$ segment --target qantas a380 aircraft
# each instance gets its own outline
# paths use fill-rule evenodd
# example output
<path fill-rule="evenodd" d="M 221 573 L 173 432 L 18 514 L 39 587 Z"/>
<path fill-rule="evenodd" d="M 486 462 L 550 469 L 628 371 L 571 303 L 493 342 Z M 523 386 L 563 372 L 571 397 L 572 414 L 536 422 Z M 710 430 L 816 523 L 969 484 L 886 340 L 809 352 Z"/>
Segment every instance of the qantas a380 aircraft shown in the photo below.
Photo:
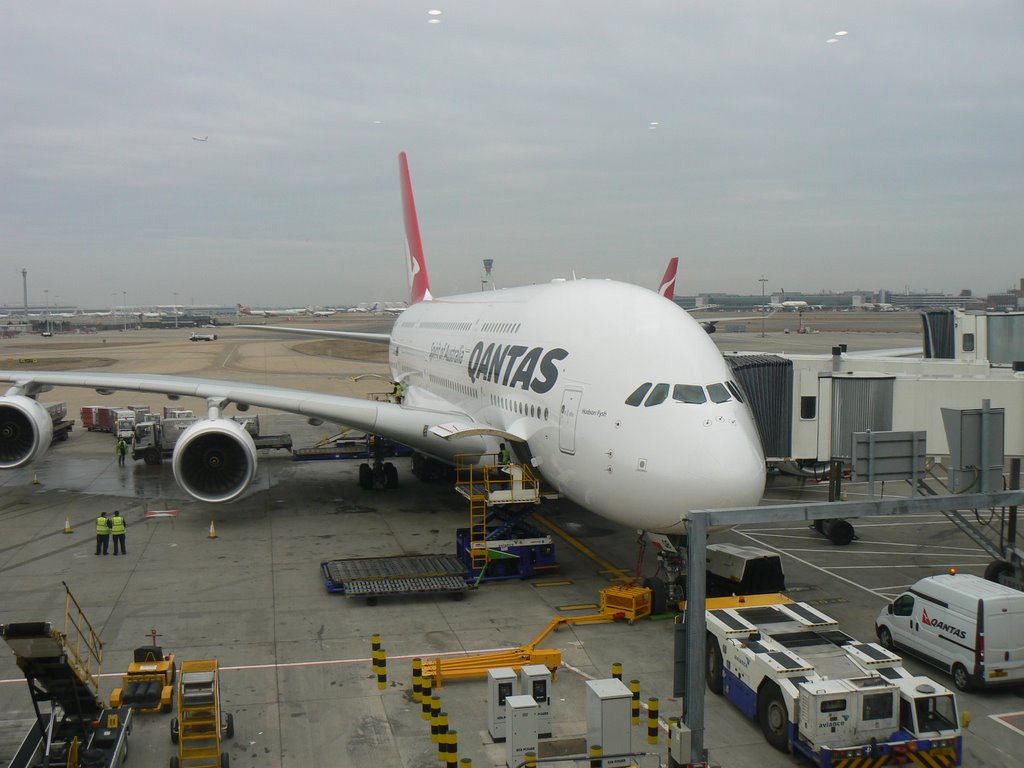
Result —
<path fill-rule="evenodd" d="M 388 343 L 391 375 L 405 386 L 401 404 L 194 377 L 84 372 L 0 372 L 0 381 L 12 384 L 0 401 L 0 468 L 22 467 L 42 455 L 51 443 L 51 418 L 35 397 L 56 386 L 88 387 L 100 392 L 135 391 L 206 398 L 208 414 L 180 436 L 173 455 L 174 477 L 183 490 L 202 502 L 226 502 L 240 497 L 254 478 L 258 456 L 252 439 L 242 426 L 224 415 L 227 407 L 265 407 L 360 429 L 399 441 L 434 459 L 454 463 L 458 454 L 493 455 L 504 441 L 520 462 L 529 463 L 549 487 L 582 506 L 627 527 L 665 533 L 685 533 L 687 510 L 752 505 L 759 501 L 765 480 L 764 457 L 753 419 L 725 361 L 700 325 L 675 304 L 647 288 L 601 279 L 565 281 L 434 299 L 430 289 L 405 153 L 398 157 L 412 290 L 410 305 L 397 319 L 390 335 L 293 328 L 299 333 Z"/>

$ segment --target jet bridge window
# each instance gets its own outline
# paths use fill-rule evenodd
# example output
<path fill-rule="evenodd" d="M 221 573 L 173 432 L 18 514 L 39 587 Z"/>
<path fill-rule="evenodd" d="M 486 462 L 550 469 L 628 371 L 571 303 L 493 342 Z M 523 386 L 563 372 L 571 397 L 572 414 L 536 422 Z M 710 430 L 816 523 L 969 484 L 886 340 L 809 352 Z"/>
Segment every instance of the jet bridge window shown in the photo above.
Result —
<path fill-rule="evenodd" d="M 664 402 L 667 398 L 669 394 L 669 385 L 666 383 L 658 383 L 653 388 L 644 403 L 644 407 L 650 407 L 658 405 Z"/>
<path fill-rule="evenodd" d="M 698 385 L 684 385 L 676 384 L 673 388 L 672 397 L 674 401 L 692 404 L 701 404 L 707 402 L 707 396 L 703 388 Z"/>
<path fill-rule="evenodd" d="M 724 384 L 718 383 L 708 385 L 707 389 L 711 400 L 715 403 L 721 403 L 728 402 L 731 398 L 729 391 Z"/>
<path fill-rule="evenodd" d="M 636 407 L 640 405 L 652 385 L 649 381 L 641 385 L 625 400 L 625 404 Z"/>

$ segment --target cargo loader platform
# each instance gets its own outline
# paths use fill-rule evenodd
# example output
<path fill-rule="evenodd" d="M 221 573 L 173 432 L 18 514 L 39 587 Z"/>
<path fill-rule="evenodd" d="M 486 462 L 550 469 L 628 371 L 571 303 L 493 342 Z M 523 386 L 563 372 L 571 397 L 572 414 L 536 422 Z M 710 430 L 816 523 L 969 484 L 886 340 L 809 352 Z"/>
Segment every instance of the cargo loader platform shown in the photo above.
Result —
<path fill-rule="evenodd" d="M 321 562 L 321 571 L 327 591 L 366 599 L 369 605 L 374 605 L 379 597 L 388 596 L 434 594 L 451 594 L 457 599 L 461 599 L 469 588 L 466 582 L 467 568 L 455 555 L 436 554 L 432 555 L 416 555 L 376 558 L 359 558 L 325 561 Z"/>

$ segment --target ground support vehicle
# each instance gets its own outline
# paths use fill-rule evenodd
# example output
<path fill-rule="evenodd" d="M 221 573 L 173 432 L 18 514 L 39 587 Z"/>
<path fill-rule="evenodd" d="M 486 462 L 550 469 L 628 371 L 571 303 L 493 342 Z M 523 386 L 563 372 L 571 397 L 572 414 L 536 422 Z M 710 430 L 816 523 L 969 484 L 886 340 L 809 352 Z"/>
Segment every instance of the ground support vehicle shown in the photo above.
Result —
<path fill-rule="evenodd" d="M 104 406 L 83 406 L 80 412 L 82 425 L 89 431 L 113 432 L 115 420 L 114 413 L 116 408 Z"/>
<path fill-rule="evenodd" d="M 66 441 L 76 421 L 67 419 L 67 408 L 65 402 L 44 403 L 43 406 L 47 411 L 50 416 L 52 423 L 52 437 L 51 442 Z"/>
<path fill-rule="evenodd" d="M 35 718 L 17 752 L 7 764 L 9 768 L 31 768 L 59 766 L 63 768 L 121 768 L 127 757 L 127 740 L 132 730 L 133 712 L 131 706 L 107 707 L 99 695 L 99 672 L 103 645 L 68 590 L 63 632 L 44 621 L 10 623 L 0 626 L 0 635 L 15 654 L 17 663 L 27 681 Z"/>
<path fill-rule="evenodd" d="M 163 419 L 146 421 L 135 426 L 132 444 L 132 460 L 143 459 L 147 465 L 158 465 L 173 455 L 174 448 L 181 435 L 198 420 L 194 415 L 165 415 Z M 292 447 L 292 436 L 287 433 L 271 435 L 259 435 L 259 416 L 250 417 L 233 417 L 235 421 L 239 422 L 252 437 L 256 449 L 281 449 L 290 451 Z"/>
<path fill-rule="evenodd" d="M 135 649 L 134 658 L 122 680 L 122 685 L 111 693 L 111 704 L 118 707 L 126 705 L 141 712 L 170 712 L 173 698 L 175 676 L 175 662 L 173 654 L 164 655 L 160 646 L 149 646 Z"/>
<path fill-rule="evenodd" d="M 712 692 L 722 694 L 748 717 L 758 722 L 767 742 L 780 751 L 798 753 L 820 768 L 858 768 L 903 763 L 942 768 L 962 764 L 962 740 L 955 694 L 927 677 L 914 676 L 902 667 L 902 658 L 876 644 L 859 642 L 837 629 L 837 622 L 806 604 L 781 597 L 772 601 L 753 598 L 709 598 L 706 614 L 708 632 L 706 658 L 707 685 Z"/>
<path fill-rule="evenodd" d="M 904 650 L 949 673 L 960 690 L 1000 685 L 1024 685 L 1024 594 L 1008 586 L 967 574 L 958 574 L 954 572 L 924 578 L 883 608 L 876 620 L 876 632 L 882 646 Z"/>
<path fill-rule="evenodd" d="M 321 574 L 328 592 L 344 594 L 351 597 L 365 598 L 369 605 L 375 605 L 379 597 L 400 595 L 451 594 L 457 599 L 462 599 L 468 588 L 466 581 L 466 567 L 455 555 L 432 555 L 428 554 L 377 558 L 354 558 L 321 562 Z"/>
<path fill-rule="evenodd" d="M 229 758 L 227 753 L 221 751 L 221 738 L 234 738 L 233 716 L 222 712 L 220 702 L 219 675 L 219 662 L 215 659 L 187 660 L 181 662 L 178 686 L 178 716 L 171 721 L 171 741 L 178 745 L 178 754 L 170 759 L 170 768 L 229 768 Z"/>

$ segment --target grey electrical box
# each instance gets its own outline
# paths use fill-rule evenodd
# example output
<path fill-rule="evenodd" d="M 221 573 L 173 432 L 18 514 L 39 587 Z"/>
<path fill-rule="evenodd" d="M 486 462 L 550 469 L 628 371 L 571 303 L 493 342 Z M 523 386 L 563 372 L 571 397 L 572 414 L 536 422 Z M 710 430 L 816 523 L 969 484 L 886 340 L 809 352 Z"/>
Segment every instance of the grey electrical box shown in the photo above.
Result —
<path fill-rule="evenodd" d="M 926 446 L 927 433 L 923 431 L 894 431 L 876 432 L 853 432 L 851 458 L 853 482 L 915 479 L 924 477 L 927 457 Z"/>
<path fill-rule="evenodd" d="M 537 729 L 539 738 L 548 738 L 552 735 L 551 722 L 551 705 L 550 692 L 552 677 L 550 670 L 545 665 L 525 665 L 520 669 L 519 684 L 520 695 L 531 695 L 538 705 L 537 718 Z"/>
<path fill-rule="evenodd" d="M 488 669 L 488 686 L 487 690 L 488 712 L 488 730 L 493 740 L 499 742 L 506 740 L 506 701 L 508 697 L 518 694 L 518 679 L 514 669 L 506 667 Z"/>
<path fill-rule="evenodd" d="M 964 410 L 941 408 L 942 416 L 950 453 L 950 484 L 952 492 L 992 492 L 1002 490 L 1002 474 L 1004 465 L 1005 425 L 1004 408 L 984 408 Z"/>
<path fill-rule="evenodd" d="M 627 755 L 631 750 L 630 716 L 632 694 L 627 686 L 617 679 L 590 680 L 586 682 L 586 700 L 587 740 L 588 746 L 601 745 L 603 755 Z M 605 757 L 602 764 L 606 768 L 614 768 L 630 765 L 630 758 L 625 756 L 614 758 Z"/>
<path fill-rule="evenodd" d="M 533 752 L 536 756 L 538 747 L 538 731 L 537 726 L 538 704 L 531 695 L 511 695 L 505 699 L 506 714 L 506 767 L 514 768 L 524 762 L 527 752 Z"/>
<path fill-rule="evenodd" d="M 692 734 L 690 728 L 680 722 L 673 722 L 669 733 L 669 768 L 680 765 L 689 765 L 692 751 Z"/>

